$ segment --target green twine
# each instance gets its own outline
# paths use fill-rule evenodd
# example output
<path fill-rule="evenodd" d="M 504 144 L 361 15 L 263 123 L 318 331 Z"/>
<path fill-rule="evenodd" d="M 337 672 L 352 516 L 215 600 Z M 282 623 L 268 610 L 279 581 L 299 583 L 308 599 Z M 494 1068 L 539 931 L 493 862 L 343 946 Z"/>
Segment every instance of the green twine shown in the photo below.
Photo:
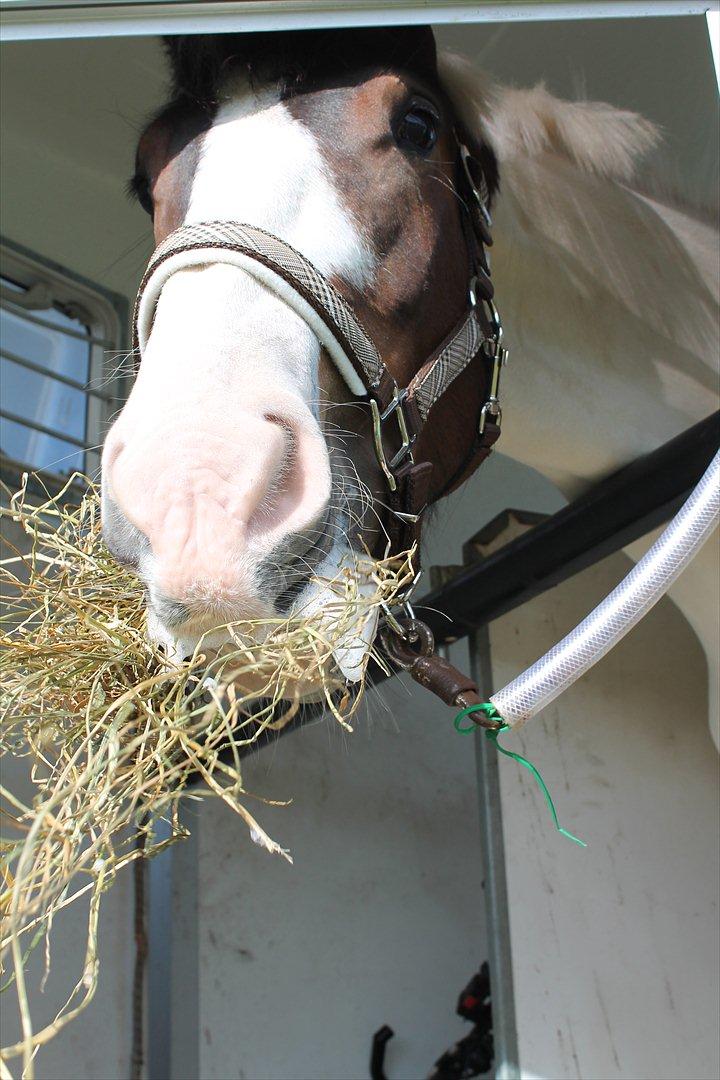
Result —
<path fill-rule="evenodd" d="M 454 719 L 454 726 L 456 731 L 461 734 L 468 734 L 478 729 L 477 725 L 473 723 L 465 728 L 460 726 L 464 718 L 475 712 L 482 712 L 488 719 L 499 722 L 500 726 L 494 729 L 485 730 L 486 737 L 493 743 L 499 752 L 509 757 L 531 772 L 543 794 L 558 832 L 580 846 L 587 847 L 587 843 L 560 826 L 555 806 L 545 783 L 536 767 L 524 757 L 501 746 L 498 741 L 499 735 L 510 728 L 491 702 L 486 702 L 470 706 L 460 711 Z"/>
<path fill-rule="evenodd" d="M 462 720 L 466 717 L 475 712 L 483 712 L 488 719 L 498 722 L 501 725 L 507 726 L 495 707 L 490 701 L 484 703 L 472 705 L 461 710 L 456 716 L 454 720 L 454 725 L 457 732 L 461 734 L 468 734 L 477 731 L 478 727 L 473 721 L 468 727 L 460 727 Z"/>

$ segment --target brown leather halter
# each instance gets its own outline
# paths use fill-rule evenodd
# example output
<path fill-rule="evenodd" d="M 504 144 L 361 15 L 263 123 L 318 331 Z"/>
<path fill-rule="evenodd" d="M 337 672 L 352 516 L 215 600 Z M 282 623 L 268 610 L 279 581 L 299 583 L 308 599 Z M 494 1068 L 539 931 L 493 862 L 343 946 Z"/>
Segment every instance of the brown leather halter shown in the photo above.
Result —
<path fill-rule="evenodd" d="M 166 238 L 154 252 L 139 288 L 133 320 L 133 344 L 137 355 L 141 356 L 151 329 L 155 308 L 163 285 L 178 268 L 224 261 L 239 266 L 271 289 L 309 324 L 354 394 L 370 403 L 376 456 L 387 485 L 391 517 L 388 528 L 392 553 L 400 553 L 419 543 L 423 512 L 427 505 L 432 462 L 415 460 L 412 449 L 438 400 L 449 391 L 457 375 L 473 364 L 487 389 L 471 451 L 459 465 L 445 491 L 460 485 L 488 456 L 500 433 L 501 413 L 498 395 L 500 372 L 508 353 L 502 343 L 502 326 L 494 301 L 486 248 L 492 245 L 487 185 L 480 165 L 459 137 L 455 184 L 461 197 L 463 230 L 468 254 L 468 305 L 460 320 L 421 367 L 407 387 L 400 388 L 346 300 L 306 258 L 281 239 L 254 226 L 225 221 L 182 226 Z"/>

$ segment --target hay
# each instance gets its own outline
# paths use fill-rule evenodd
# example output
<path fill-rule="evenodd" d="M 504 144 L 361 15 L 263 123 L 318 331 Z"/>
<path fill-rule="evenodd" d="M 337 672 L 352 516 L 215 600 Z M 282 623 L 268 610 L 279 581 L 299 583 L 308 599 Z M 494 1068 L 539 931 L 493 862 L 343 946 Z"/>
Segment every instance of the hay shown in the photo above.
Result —
<path fill-rule="evenodd" d="M 11 983 L 16 989 L 23 1040 L 1 1051 L 5 1060 L 22 1055 L 24 1075 L 31 1076 L 36 1051 L 62 1028 L 93 998 L 98 978 L 97 927 L 101 897 L 120 869 L 143 854 L 134 841 L 142 831 L 147 856 L 186 834 L 177 813 L 191 778 L 203 780 L 202 794 L 219 798 L 246 823 L 255 842 L 289 859 L 289 854 L 270 838 L 245 805 L 240 755 L 267 729 L 281 728 L 297 714 L 302 693 L 312 686 L 338 722 L 348 729 L 360 702 L 363 682 L 349 690 L 333 663 L 333 646 L 357 630 L 378 605 L 392 602 L 413 579 L 410 557 L 365 562 L 363 569 L 376 587 L 372 596 L 360 594 L 356 575 L 346 571 L 330 584 L 336 601 L 319 616 L 282 618 L 228 625 L 231 645 L 220 655 L 205 654 L 202 640 L 190 661 L 172 664 L 148 638 L 142 593 L 134 576 L 114 562 L 101 540 L 98 492 L 90 484 L 79 505 L 66 505 L 71 484 L 86 480 L 74 476 L 59 495 L 32 506 L 25 485 L 2 513 L 21 525 L 31 546 L 28 555 L 16 550 L 0 564 L 6 599 L 0 663 L 2 726 L 0 753 L 26 757 L 35 791 L 31 806 L 3 787 L 2 791 L 14 836 L 4 843 L 1 955 L 10 955 Z M 55 914 L 83 896 L 89 901 L 87 948 L 81 976 L 53 1022 L 34 1032 L 24 972 L 28 953 L 49 934 Z M 158 819 L 170 823 L 169 840 L 157 839 Z"/>

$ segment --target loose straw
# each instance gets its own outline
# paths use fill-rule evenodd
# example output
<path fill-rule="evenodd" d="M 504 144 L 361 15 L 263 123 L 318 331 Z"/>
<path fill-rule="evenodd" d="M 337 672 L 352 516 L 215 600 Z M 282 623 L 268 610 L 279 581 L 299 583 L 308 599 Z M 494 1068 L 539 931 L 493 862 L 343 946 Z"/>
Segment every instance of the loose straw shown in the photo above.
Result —
<path fill-rule="evenodd" d="M 0 563 L 5 609 L 0 646 L 0 754 L 25 759 L 35 794 L 29 803 L 7 788 L 0 788 L 12 834 L 3 844 L 0 957 L 9 957 L 10 975 L 3 980 L 15 988 L 23 1038 L 2 1050 L 2 1077 L 11 1076 L 6 1061 L 21 1056 L 23 1077 L 32 1078 L 36 1052 L 87 1006 L 96 991 L 99 967 L 97 931 L 101 898 L 120 870 L 141 855 L 134 842 L 139 828 L 145 835 L 145 855 L 153 855 L 185 834 L 177 811 L 191 778 L 203 780 L 204 794 L 219 798 L 246 823 L 256 843 L 290 860 L 290 854 L 269 836 L 247 808 L 240 754 L 267 729 L 278 730 L 292 719 L 309 689 L 346 730 L 359 706 L 365 678 L 349 689 L 333 661 L 334 647 L 353 638 L 381 604 L 390 603 L 413 581 L 412 558 L 364 559 L 328 584 L 333 600 L 318 614 L 227 625 L 228 646 L 216 656 L 201 643 L 187 662 L 172 664 L 148 638 L 142 593 L 136 578 L 114 561 L 101 540 L 98 491 L 75 475 L 60 493 L 32 506 L 26 483 L 1 514 L 21 527 L 25 540 Z M 55 915 L 82 897 L 89 901 L 86 954 L 78 981 L 52 1023 L 34 1031 L 26 979 L 26 962 L 34 947 L 47 938 Z M 170 839 L 158 840 L 158 820 L 170 822 Z M 78 506 L 69 503 L 78 483 L 87 488 Z M 357 580 L 374 582 L 373 595 L 362 595 Z"/>

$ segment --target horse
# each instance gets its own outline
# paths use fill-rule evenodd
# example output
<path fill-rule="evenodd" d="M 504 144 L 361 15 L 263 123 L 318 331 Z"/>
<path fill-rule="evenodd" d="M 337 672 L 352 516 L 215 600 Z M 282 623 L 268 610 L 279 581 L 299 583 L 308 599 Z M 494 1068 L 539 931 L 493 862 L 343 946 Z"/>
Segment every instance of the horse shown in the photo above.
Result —
<path fill-rule="evenodd" d="M 513 349 L 512 374 L 503 380 L 502 451 L 548 476 L 568 498 L 709 414 L 716 407 L 717 307 L 717 232 L 712 224 L 633 182 L 641 161 L 660 139 L 655 126 L 636 114 L 599 103 L 560 101 L 541 86 L 527 91 L 495 85 L 460 56 L 438 52 L 429 27 L 176 37 L 166 42 L 173 83 L 170 97 L 140 136 L 130 192 L 152 217 L 155 240 L 161 246 L 181 228 L 212 222 L 242 223 L 275 238 L 318 270 L 374 342 L 397 388 L 409 387 L 464 315 L 475 267 L 468 253 L 468 186 L 494 221 L 491 277 Z M 241 266 L 196 259 L 173 269 L 156 297 L 133 390 L 105 440 L 102 470 L 104 536 L 115 557 L 134 568 L 145 587 L 152 633 L 171 653 L 187 656 L 211 628 L 228 621 L 263 618 L 323 604 L 323 584 L 360 549 L 382 553 L 404 513 L 387 495 L 387 459 L 378 450 L 373 411 L 329 353 L 327 343 L 284 297 Z M 494 442 L 477 443 L 488 403 L 488 370 L 474 357 L 435 403 L 412 447 L 414 502 L 403 526 L 467 480 Z M 707 550 L 681 581 L 678 596 L 710 655 L 719 631 L 708 599 L 717 566 Z M 348 679 L 358 679 L 361 665 L 337 655 Z M 480 309 L 496 315 L 490 286 Z"/>

